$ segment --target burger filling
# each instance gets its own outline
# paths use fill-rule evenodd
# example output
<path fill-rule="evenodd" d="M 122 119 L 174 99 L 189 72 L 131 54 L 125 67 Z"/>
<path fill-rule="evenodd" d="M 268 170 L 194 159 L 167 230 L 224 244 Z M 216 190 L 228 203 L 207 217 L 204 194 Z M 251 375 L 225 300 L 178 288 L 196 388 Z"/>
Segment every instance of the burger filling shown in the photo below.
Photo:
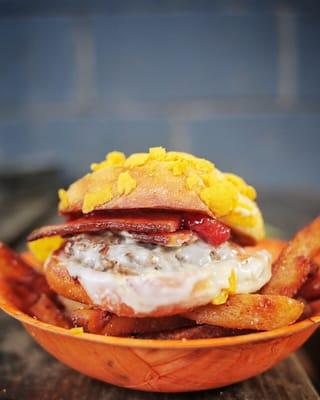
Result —
<path fill-rule="evenodd" d="M 210 303 L 220 304 L 226 301 L 229 294 L 236 293 L 255 293 L 268 282 L 271 276 L 271 255 L 263 249 L 250 255 L 241 247 L 229 241 L 216 245 L 210 244 L 195 234 L 183 236 L 183 240 L 166 241 L 171 244 L 170 247 L 151 243 L 143 243 L 143 237 L 137 238 L 135 234 L 122 231 L 117 233 L 107 232 L 102 233 L 78 234 L 64 240 L 64 244 L 49 257 L 46 264 L 53 262 L 58 263 L 66 269 L 71 277 L 76 278 L 81 284 L 94 304 L 102 306 L 122 303 L 128 306 L 138 314 L 150 313 L 162 307 L 174 305 L 192 307 Z"/>

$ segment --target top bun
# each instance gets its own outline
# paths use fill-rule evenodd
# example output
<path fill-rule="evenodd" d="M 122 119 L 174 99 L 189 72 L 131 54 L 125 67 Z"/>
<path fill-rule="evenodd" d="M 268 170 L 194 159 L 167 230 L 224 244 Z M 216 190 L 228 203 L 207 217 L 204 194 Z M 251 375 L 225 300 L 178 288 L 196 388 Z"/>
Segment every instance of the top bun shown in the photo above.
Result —
<path fill-rule="evenodd" d="M 196 157 L 190 154 L 179 152 L 168 152 L 162 147 L 150 148 L 149 153 L 139 153 L 133 154 L 126 158 L 124 154 L 119 152 L 112 152 L 107 155 L 105 160 L 100 163 L 91 165 L 92 172 L 79 179 L 70 186 L 67 191 L 59 189 L 59 211 L 63 214 L 80 212 L 84 214 L 99 210 L 134 209 L 143 209 L 147 208 L 188 211 L 206 214 L 215 217 L 226 224 L 237 233 L 245 236 L 256 242 L 264 237 L 264 228 L 263 221 L 260 211 L 255 202 L 256 192 L 252 186 L 247 185 L 243 179 L 233 174 L 223 173 L 207 160 Z"/>

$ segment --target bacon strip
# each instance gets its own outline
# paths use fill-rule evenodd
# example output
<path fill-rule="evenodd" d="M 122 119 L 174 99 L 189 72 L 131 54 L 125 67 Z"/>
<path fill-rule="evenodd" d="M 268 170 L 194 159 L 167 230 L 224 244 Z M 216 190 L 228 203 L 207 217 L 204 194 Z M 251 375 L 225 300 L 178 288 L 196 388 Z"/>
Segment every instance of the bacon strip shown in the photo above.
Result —
<path fill-rule="evenodd" d="M 196 234 L 189 230 L 182 230 L 177 232 L 161 233 L 149 233 L 151 234 L 143 233 L 132 233 L 132 236 L 135 240 L 146 243 L 150 243 L 164 246 L 169 247 L 176 247 L 180 246 L 184 244 L 194 242 L 198 238 L 197 234 Z"/>
<path fill-rule="evenodd" d="M 65 236 L 91 232 L 112 231 L 124 231 L 131 232 L 136 240 L 147 243 L 151 243 L 164 246 L 173 247 L 194 241 L 200 236 L 209 243 L 213 245 L 219 245 L 230 238 L 230 229 L 216 219 L 211 218 L 198 214 L 187 214 L 181 215 L 171 212 L 157 212 L 134 213 L 100 214 L 86 216 L 73 219 L 65 223 L 54 225 L 49 225 L 33 231 L 28 237 L 28 241 L 56 235 Z"/>
<path fill-rule="evenodd" d="M 88 232 L 98 232 L 106 230 L 115 231 L 123 231 L 145 233 L 174 232 L 180 228 L 181 224 L 181 216 L 173 213 L 154 213 L 147 215 L 124 215 L 124 214 L 116 216 L 110 215 L 85 217 L 73 220 L 66 223 L 46 226 L 33 231 L 28 237 L 28 241 L 32 241 L 40 238 L 58 235 L 64 236 Z"/>

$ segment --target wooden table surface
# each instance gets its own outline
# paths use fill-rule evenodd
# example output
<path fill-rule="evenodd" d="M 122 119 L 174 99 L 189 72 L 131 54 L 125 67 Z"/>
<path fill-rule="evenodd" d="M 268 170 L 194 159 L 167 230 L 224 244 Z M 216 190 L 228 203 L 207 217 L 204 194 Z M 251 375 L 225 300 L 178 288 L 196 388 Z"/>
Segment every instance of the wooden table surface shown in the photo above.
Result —
<path fill-rule="evenodd" d="M 102 383 L 81 375 L 58 362 L 39 347 L 25 331 L 19 323 L 0 312 L 0 400 L 83 400 L 87 399 L 112 400 L 124 399 L 135 400 L 168 400 L 197 399 L 201 400 L 228 399 L 246 400 L 267 399 L 306 399 L 311 400 L 320 398 L 297 357 L 293 355 L 269 371 L 257 377 L 235 385 L 221 389 L 194 393 L 174 394 L 166 394 L 148 393 L 126 390 Z M 293 203 L 290 211 L 287 203 L 275 195 L 271 196 L 265 195 L 262 202 L 270 221 L 275 215 L 281 229 L 288 235 L 312 218 L 318 213 L 318 206 L 319 202 L 314 199 L 308 202 L 299 198 Z M 21 231 L 25 231 L 27 227 L 21 223 Z M 0 223 L 0 239 L 3 237 Z M 17 232 L 17 222 L 13 227 Z M 7 230 L 10 225 L 5 225 Z M 294 221 L 291 216 L 295 215 Z"/>

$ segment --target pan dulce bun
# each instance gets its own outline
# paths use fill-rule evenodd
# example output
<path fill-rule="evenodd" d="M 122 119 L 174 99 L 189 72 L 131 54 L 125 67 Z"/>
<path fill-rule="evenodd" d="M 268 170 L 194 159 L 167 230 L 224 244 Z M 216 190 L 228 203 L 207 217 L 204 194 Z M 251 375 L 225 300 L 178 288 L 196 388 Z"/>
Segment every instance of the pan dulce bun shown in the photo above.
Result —
<path fill-rule="evenodd" d="M 66 190 L 60 189 L 59 194 L 60 199 L 59 210 L 64 215 L 76 213 L 87 214 L 97 211 L 105 210 L 136 209 L 154 209 L 182 211 L 188 211 L 205 214 L 216 218 L 231 228 L 233 232 L 254 242 L 263 238 L 264 234 L 263 220 L 259 209 L 255 201 L 257 191 L 237 175 L 221 172 L 210 161 L 182 152 L 166 151 L 163 147 L 150 148 L 149 153 L 136 153 L 127 157 L 121 152 L 110 152 L 103 161 L 91 166 L 92 172 L 87 174 L 75 182 Z"/>

